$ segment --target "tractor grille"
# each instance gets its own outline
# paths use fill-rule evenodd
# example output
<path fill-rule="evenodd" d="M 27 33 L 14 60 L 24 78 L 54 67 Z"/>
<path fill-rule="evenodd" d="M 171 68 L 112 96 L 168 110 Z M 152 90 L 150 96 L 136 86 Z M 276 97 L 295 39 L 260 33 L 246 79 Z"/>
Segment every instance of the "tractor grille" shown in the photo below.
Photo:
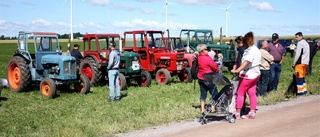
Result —
<path fill-rule="evenodd" d="M 64 62 L 63 63 L 63 74 L 68 75 L 72 74 L 76 74 L 77 70 L 77 66 L 75 61 L 66 61 Z"/>
<path fill-rule="evenodd" d="M 184 54 L 178 54 L 177 56 L 177 60 L 178 59 L 184 58 Z"/>
<path fill-rule="evenodd" d="M 77 62 L 73 61 L 71 63 L 71 72 L 72 74 L 76 74 L 77 70 L 76 66 L 77 68 L 76 64 L 76 63 Z"/>
<path fill-rule="evenodd" d="M 70 73 L 69 70 L 70 72 L 69 67 L 69 62 L 65 61 L 64 63 L 63 61 L 63 74 L 69 74 Z"/>

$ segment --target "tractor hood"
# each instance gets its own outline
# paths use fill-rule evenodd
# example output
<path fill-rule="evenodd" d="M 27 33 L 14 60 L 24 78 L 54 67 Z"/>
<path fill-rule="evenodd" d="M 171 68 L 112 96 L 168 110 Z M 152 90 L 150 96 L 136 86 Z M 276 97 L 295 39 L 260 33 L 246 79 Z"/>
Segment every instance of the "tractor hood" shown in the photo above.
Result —
<path fill-rule="evenodd" d="M 46 64 L 50 63 L 57 64 L 60 62 L 58 61 L 75 61 L 75 58 L 71 56 L 57 55 L 46 55 L 42 57 L 41 60 L 41 64 Z"/>
<path fill-rule="evenodd" d="M 208 47 L 215 49 L 229 49 L 230 47 L 230 45 L 225 45 L 211 44 L 207 44 Z"/>
<path fill-rule="evenodd" d="M 121 56 L 132 57 L 137 57 L 140 55 L 138 53 L 126 51 L 123 51 L 121 55 Z"/>

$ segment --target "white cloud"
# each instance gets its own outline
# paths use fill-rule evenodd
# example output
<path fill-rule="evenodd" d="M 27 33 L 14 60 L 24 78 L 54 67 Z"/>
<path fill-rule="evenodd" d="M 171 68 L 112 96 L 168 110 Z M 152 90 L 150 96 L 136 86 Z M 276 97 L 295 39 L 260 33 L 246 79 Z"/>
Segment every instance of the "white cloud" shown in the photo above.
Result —
<path fill-rule="evenodd" d="M 253 2 L 249 1 L 249 5 L 256 8 L 260 11 L 274 11 L 273 7 L 268 3 L 264 1 L 260 3 L 258 2 Z"/>
<path fill-rule="evenodd" d="M 232 1 L 230 0 L 177 0 L 177 2 L 181 4 L 192 5 L 215 5 L 220 4 L 229 3 Z M 240 1 L 238 0 L 237 0 L 235 1 Z"/>
<path fill-rule="evenodd" d="M 31 22 L 33 24 L 31 25 L 42 26 L 51 26 L 54 24 L 46 20 L 42 19 L 37 19 L 39 20 L 35 20 Z"/>
<path fill-rule="evenodd" d="M 109 4 L 110 2 L 110 0 L 87 0 L 90 4 L 98 6 L 105 6 Z"/>
<path fill-rule="evenodd" d="M 116 9 L 122 10 L 133 11 L 136 9 L 133 5 L 125 5 L 113 4 L 112 3 L 111 8 Z"/>
<path fill-rule="evenodd" d="M 156 12 L 152 9 L 145 8 L 141 8 L 141 12 L 147 14 L 156 14 Z"/>
<path fill-rule="evenodd" d="M 37 5 L 31 2 L 26 1 L 22 1 L 20 2 L 19 3 L 26 6 L 35 6 Z"/>
<path fill-rule="evenodd" d="M 160 30 L 164 30 L 165 28 L 165 23 L 162 23 L 152 20 L 134 19 L 130 21 L 115 21 L 113 24 L 114 27 L 121 29 L 126 29 L 124 30 L 133 29 L 147 29 Z M 196 26 L 191 24 L 182 23 L 178 22 L 168 22 L 168 28 L 171 30 L 180 30 L 183 28 L 196 28 Z"/>

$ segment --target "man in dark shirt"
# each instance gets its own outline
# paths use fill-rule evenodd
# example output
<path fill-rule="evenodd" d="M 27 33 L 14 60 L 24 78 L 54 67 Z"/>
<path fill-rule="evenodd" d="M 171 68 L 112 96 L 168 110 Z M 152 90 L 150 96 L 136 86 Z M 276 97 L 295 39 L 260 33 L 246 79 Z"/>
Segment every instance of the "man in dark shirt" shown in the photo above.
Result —
<path fill-rule="evenodd" d="M 279 37 L 277 33 L 273 33 L 272 36 L 272 42 L 269 43 L 267 50 L 274 58 L 274 60 L 270 65 L 270 75 L 267 92 L 269 93 L 273 90 L 277 90 L 277 88 L 281 72 L 281 64 L 284 58 L 284 54 L 285 50 L 281 44 L 279 42 L 278 44 Z"/>
<path fill-rule="evenodd" d="M 83 57 L 81 53 L 79 51 L 79 47 L 81 47 L 77 44 L 74 44 L 74 47 L 72 51 L 71 52 L 71 56 L 75 57 L 77 65 L 77 68 L 79 68 L 80 63 L 80 59 L 83 59 Z"/>

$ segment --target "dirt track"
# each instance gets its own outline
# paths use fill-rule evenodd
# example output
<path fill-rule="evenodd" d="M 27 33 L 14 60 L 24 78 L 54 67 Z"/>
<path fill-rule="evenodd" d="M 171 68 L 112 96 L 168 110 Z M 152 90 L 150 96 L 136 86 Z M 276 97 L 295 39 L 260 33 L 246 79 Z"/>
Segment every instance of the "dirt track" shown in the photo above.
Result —
<path fill-rule="evenodd" d="M 237 120 L 236 123 L 232 124 L 222 120 L 218 121 L 214 121 L 209 123 L 205 125 L 201 125 L 194 121 L 186 121 L 178 123 L 174 123 L 167 125 L 145 129 L 117 135 L 118 136 L 127 136 L 134 137 L 132 136 L 143 137 L 211 137 L 215 136 L 224 137 L 287 137 L 291 136 L 294 137 L 320 137 L 320 95 L 316 96 L 299 97 L 291 101 L 280 103 L 276 105 L 264 106 L 258 106 L 257 119 L 251 120 L 245 119 Z"/>

